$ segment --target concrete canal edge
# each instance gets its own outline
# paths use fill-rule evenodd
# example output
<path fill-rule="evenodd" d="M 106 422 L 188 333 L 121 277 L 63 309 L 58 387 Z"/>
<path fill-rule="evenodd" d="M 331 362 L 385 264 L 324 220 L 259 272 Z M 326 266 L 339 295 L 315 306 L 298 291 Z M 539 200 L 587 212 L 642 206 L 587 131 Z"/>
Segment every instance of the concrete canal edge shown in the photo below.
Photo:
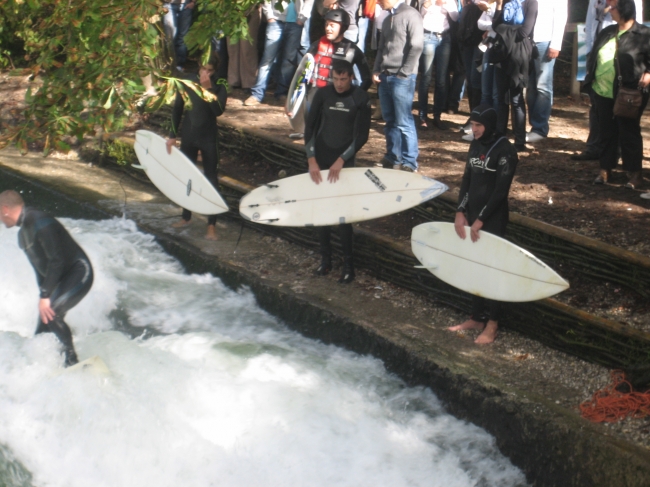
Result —
<path fill-rule="evenodd" d="M 388 369 L 401 377 L 407 384 L 430 387 L 443 402 L 450 413 L 484 428 L 495 436 L 498 448 L 526 473 L 528 479 L 534 486 L 647 486 L 650 482 L 650 454 L 647 450 L 603 434 L 602 430 L 579 418 L 576 413 L 555 405 L 552 399 L 528 394 L 485 375 L 476 368 L 476 363 L 462 357 L 431 353 L 417 336 L 408 336 L 379 328 L 310 293 L 299 293 L 280 282 L 268 280 L 246 268 L 224 259 L 208 255 L 191 243 L 140 223 L 142 229 L 155 235 L 162 246 L 183 263 L 188 272 L 209 272 L 221 278 L 225 284 L 234 289 L 246 286 L 251 289 L 261 307 L 304 335 L 363 354 L 370 354 L 382 360 Z M 61 179 L 47 172 L 28 171 L 26 163 L 18 173 L 0 171 L 0 190 L 4 178 L 20 178 L 23 186 L 33 185 L 35 191 L 46 191 L 53 205 L 72 205 L 71 197 L 85 206 L 83 212 L 96 217 L 101 214 L 108 215 L 105 205 L 99 204 L 102 199 L 122 200 L 122 185 L 110 180 L 110 175 L 94 177 L 90 191 L 77 187 L 74 178 Z M 38 179 L 35 186 L 29 179 Z"/>

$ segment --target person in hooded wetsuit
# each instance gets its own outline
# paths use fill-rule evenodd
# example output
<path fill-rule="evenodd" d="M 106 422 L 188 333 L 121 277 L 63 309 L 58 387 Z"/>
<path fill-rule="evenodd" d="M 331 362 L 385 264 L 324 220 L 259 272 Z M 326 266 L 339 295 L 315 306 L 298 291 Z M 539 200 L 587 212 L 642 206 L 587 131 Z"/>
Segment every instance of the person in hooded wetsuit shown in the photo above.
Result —
<path fill-rule="evenodd" d="M 216 118 L 226 110 L 227 92 L 225 85 L 215 83 L 214 78 L 217 64 L 216 60 L 200 67 L 198 76 L 192 76 L 188 79 L 197 83 L 217 98 L 211 101 L 206 101 L 192 89 L 184 87 L 185 93 L 190 99 L 192 108 L 185 110 L 185 102 L 181 93 L 177 93 L 172 113 L 172 128 L 167 143 L 167 151 L 171 154 L 171 148 L 175 145 L 178 134 L 182 137 L 180 149 L 192 162 L 196 163 L 199 151 L 201 152 L 204 174 L 214 187 L 218 189 L 218 166 L 219 162 L 218 143 L 218 128 Z M 210 240 L 216 240 L 216 215 L 210 215 L 208 219 L 206 238 Z M 193 213 L 183 208 L 182 219 L 171 226 L 178 228 L 189 224 Z"/>
<path fill-rule="evenodd" d="M 497 118 L 497 111 L 489 105 L 480 105 L 471 112 L 470 118 L 474 139 L 470 146 L 459 195 L 459 201 L 455 221 L 456 232 L 460 238 L 466 239 L 465 227 L 470 225 L 470 237 L 474 243 L 480 238 L 480 231 L 484 231 L 500 236 L 504 236 L 509 217 L 508 196 L 518 161 L 517 151 L 507 138 L 496 134 Z M 474 342 L 479 344 L 492 343 L 496 336 L 502 306 L 500 302 L 473 296 L 471 317 L 463 323 L 449 328 L 450 331 L 473 329 L 483 330 Z"/>
<path fill-rule="evenodd" d="M 329 170 L 328 177 L 329 184 L 338 181 L 341 168 L 354 167 L 356 154 L 367 141 L 369 136 L 371 109 L 369 97 L 365 91 L 358 87 L 352 85 L 353 67 L 348 61 L 335 60 L 333 67 L 334 84 L 319 89 L 316 93 L 306 120 L 305 135 L 305 148 L 308 159 L 309 171 L 312 181 L 319 185 L 322 181 L 320 170 Z M 349 283 L 355 278 L 352 254 L 353 250 L 353 230 L 350 224 L 339 224 L 341 242 L 344 256 L 344 265 L 339 283 Z M 330 239 L 331 227 L 320 227 L 321 264 L 315 272 L 318 275 L 327 275 L 332 269 Z"/>
<path fill-rule="evenodd" d="M 71 330 L 64 320 L 66 313 L 80 302 L 90 289 L 93 282 L 93 269 L 86 254 L 65 229 L 58 220 L 43 212 L 25 206 L 22 198 L 16 191 L 8 190 L 0 194 L 0 220 L 9 228 L 17 225 L 21 228 L 18 234 L 19 246 L 26 254 L 35 271 L 40 292 L 39 311 L 39 320 L 35 333 L 53 332 L 64 346 L 65 365 L 70 366 L 79 362 L 74 348 Z"/>

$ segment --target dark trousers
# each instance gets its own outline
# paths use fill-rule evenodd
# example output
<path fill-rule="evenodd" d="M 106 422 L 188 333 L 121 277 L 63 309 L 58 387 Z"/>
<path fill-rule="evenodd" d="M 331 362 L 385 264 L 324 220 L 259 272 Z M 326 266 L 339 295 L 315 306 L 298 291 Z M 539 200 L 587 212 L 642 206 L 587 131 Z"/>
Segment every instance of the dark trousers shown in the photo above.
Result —
<path fill-rule="evenodd" d="M 640 121 L 641 115 L 648 101 L 648 96 L 644 95 L 642 107 L 639 112 L 639 116 L 635 118 L 616 117 L 613 115 L 614 99 L 607 98 L 594 94 L 600 137 L 603 146 L 603 150 L 600 157 L 600 168 L 607 170 L 616 168 L 618 161 L 619 148 L 623 163 L 623 170 L 631 172 L 641 171 L 643 155 L 643 142 L 641 134 Z"/>
<path fill-rule="evenodd" d="M 481 64 L 483 54 L 477 47 L 471 46 L 473 47 L 462 47 L 462 54 L 465 70 L 467 83 L 467 92 L 470 110 L 470 113 L 476 106 L 480 105 L 482 89 L 481 83 L 482 83 L 481 73 L 477 69 Z"/>
<path fill-rule="evenodd" d="M 591 106 L 589 112 L 589 133 L 586 145 L 586 152 L 592 154 L 599 156 L 602 154 L 603 149 L 603 145 L 600 139 L 600 132 L 596 108 L 595 93 L 590 89 L 589 94 Z"/>
<path fill-rule="evenodd" d="M 217 190 L 218 188 L 218 169 L 219 157 L 217 141 L 217 137 L 206 137 L 200 140 L 182 138 L 180 148 L 181 152 L 187 156 L 190 160 L 196 164 L 198 157 L 198 152 L 201 151 L 204 173 L 206 177 Z M 189 210 L 183 209 L 182 218 L 187 221 L 191 220 L 192 214 Z M 213 226 L 216 222 L 216 215 L 210 215 L 208 218 L 208 224 Z"/>
<path fill-rule="evenodd" d="M 348 262 L 352 260 L 353 246 L 353 229 L 351 224 L 343 224 L 338 225 L 341 244 L 345 261 Z M 319 236 L 321 253 L 323 260 L 331 261 L 331 232 L 333 227 L 329 226 L 324 227 L 319 227 Z"/>
<path fill-rule="evenodd" d="M 497 122 L 497 132 L 502 135 L 506 134 L 508 122 L 509 106 L 512 112 L 512 125 L 515 138 L 515 145 L 524 145 L 526 140 L 526 109 L 522 86 L 513 89 L 510 84 L 510 78 L 504 69 L 495 66 L 495 80 L 497 84 L 498 97 Z"/>
<path fill-rule="evenodd" d="M 65 354 L 74 353 L 72 334 L 69 327 L 64 320 L 66 313 L 83 299 L 90 289 L 93 282 L 93 272 L 92 267 L 88 261 L 84 259 L 80 259 L 63 277 L 50 297 L 50 305 L 56 314 L 55 318 L 46 324 L 39 318 L 35 334 L 50 332 L 54 333 L 64 346 Z"/>

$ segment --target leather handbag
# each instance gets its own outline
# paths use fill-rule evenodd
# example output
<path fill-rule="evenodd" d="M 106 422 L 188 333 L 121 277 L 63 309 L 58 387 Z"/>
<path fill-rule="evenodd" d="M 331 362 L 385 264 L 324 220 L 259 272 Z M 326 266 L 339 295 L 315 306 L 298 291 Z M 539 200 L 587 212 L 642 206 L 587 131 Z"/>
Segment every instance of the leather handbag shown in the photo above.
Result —
<path fill-rule="evenodd" d="M 618 57 L 618 40 L 615 58 L 618 72 L 618 92 L 614 102 L 613 112 L 614 116 L 624 118 L 638 118 L 640 115 L 640 110 L 642 105 L 643 97 L 642 91 L 636 88 L 627 88 L 622 86 L 622 77 Z"/>

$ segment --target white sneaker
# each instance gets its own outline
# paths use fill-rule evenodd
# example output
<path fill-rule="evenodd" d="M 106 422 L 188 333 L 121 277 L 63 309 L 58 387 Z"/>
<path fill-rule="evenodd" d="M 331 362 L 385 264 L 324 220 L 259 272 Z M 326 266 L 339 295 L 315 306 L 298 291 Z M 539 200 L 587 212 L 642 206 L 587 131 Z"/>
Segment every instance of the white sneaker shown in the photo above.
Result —
<path fill-rule="evenodd" d="M 644 199 L 650 200 L 650 192 L 646 192 L 648 193 L 644 193 L 639 196 Z"/>
<path fill-rule="evenodd" d="M 466 134 L 471 134 L 472 132 L 471 125 L 469 122 L 468 124 L 462 127 L 461 132 L 463 132 Z"/>
<path fill-rule="evenodd" d="M 545 137 L 538 133 L 534 132 L 531 131 L 526 134 L 526 142 L 529 143 L 535 143 L 543 140 L 547 137 Z"/>
<path fill-rule="evenodd" d="M 473 133 L 471 133 L 461 136 L 462 140 L 470 142 L 474 140 L 474 136 Z"/>

